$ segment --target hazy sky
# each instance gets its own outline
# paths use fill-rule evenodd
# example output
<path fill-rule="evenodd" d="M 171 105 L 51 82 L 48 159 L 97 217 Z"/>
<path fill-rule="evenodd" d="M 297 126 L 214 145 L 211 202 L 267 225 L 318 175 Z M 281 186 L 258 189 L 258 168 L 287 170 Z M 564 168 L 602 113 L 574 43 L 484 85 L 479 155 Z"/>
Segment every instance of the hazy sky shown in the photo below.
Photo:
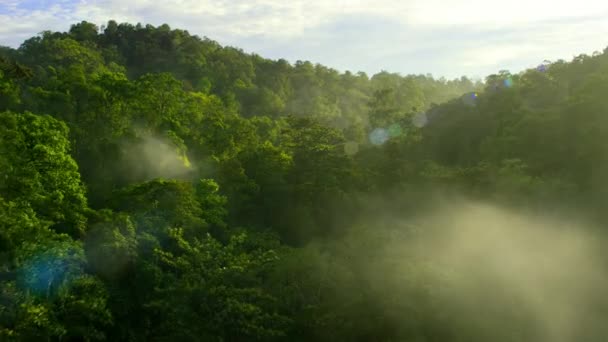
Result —
<path fill-rule="evenodd" d="M 581 53 L 590 54 L 608 47 L 608 0 L 508 0 L 503 1 L 481 0 L 269 0 L 177 0 L 173 1 L 147 0 L 76 0 L 34 1 L 0 0 L 0 44 L 16 47 L 24 40 L 43 30 L 67 31 L 71 24 L 85 20 L 101 25 L 112 19 L 121 22 L 159 24 L 167 23 L 173 28 L 187 29 L 190 33 L 208 37 L 226 45 L 233 45 L 269 58 L 284 58 L 290 61 L 305 60 L 321 63 L 339 70 L 364 71 L 370 74 L 383 70 L 404 73 L 430 73 L 451 78 L 463 75 L 479 77 L 505 69 L 515 72 L 538 65 L 544 60 L 569 59 Z"/>

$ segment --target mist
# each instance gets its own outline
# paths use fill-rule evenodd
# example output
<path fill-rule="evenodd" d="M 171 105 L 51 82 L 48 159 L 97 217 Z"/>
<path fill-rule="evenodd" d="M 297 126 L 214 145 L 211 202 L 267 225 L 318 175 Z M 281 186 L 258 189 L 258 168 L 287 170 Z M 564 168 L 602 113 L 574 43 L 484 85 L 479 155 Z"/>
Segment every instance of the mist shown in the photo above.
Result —
<path fill-rule="evenodd" d="M 170 178 L 181 179 L 188 178 L 196 169 L 190 162 L 187 156 L 177 145 L 165 138 L 151 135 L 147 135 L 134 142 L 130 142 L 122 144 L 122 157 L 120 161 L 124 176 L 129 179 L 140 181 L 145 181 L 157 178 Z"/>
<path fill-rule="evenodd" d="M 420 336 L 424 330 L 429 341 L 603 341 L 608 334 L 608 328 L 602 320 L 608 307 L 608 272 L 601 250 L 604 239 L 591 224 L 577 221 L 574 217 L 526 213 L 487 203 L 460 200 L 434 204 L 414 216 L 392 212 L 367 217 L 340 238 L 313 243 L 307 248 L 320 256 L 318 268 L 319 288 L 323 288 L 331 307 L 344 307 L 346 317 L 360 313 L 368 316 L 370 339 L 375 340 L 396 340 L 408 336 Z M 377 336 L 374 332 L 380 325 L 386 336 Z M 367 327 L 356 327 L 364 335 Z"/>

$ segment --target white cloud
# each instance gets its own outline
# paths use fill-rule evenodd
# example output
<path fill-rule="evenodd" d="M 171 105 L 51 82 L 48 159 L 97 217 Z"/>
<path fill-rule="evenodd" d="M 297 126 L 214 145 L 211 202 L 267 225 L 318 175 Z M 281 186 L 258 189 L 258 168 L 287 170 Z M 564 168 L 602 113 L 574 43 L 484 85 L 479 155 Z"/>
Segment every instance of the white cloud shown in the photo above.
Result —
<path fill-rule="evenodd" d="M 434 73 L 454 77 L 461 73 L 480 75 L 507 67 L 520 68 L 531 66 L 545 59 L 569 58 L 579 53 L 603 49 L 608 40 L 608 2 L 595 0 L 535 0 L 490 1 L 486 0 L 331 0 L 179 0 L 170 2 L 147 0 L 108 0 L 50 1 L 51 5 L 33 11 L 20 8 L 20 1 L 0 0 L 0 44 L 16 46 L 25 39 L 43 30 L 67 30 L 70 24 L 84 20 L 104 25 L 110 18 L 121 22 L 161 24 L 168 23 L 173 27 L 186 29 L 192 33 L 207 36 L 224 44 L 236 45 L 272 58 L 309 59 L 342 69 L 362 69 L 373 72 L 383 69 L 405 72 Z M 338 24 L 344 19 L 351 25 L 367 25 L 349 37 Z"/>
<path fill-rule="evenodd" d="M 416 25 L 441 26 L 495 27 L 509 27 L 515 25 L 527 24 L 558 19 L 579 18 L 603 14 L 608 15 L 608 2 L 600 0 L 583 0 L 574 2 L 570 0 L 516 0 L 504 1 L 470 0 L 466 1 L 452 0 L 415 0 L 409 8 L 402 8 L 404 15 Z"/>

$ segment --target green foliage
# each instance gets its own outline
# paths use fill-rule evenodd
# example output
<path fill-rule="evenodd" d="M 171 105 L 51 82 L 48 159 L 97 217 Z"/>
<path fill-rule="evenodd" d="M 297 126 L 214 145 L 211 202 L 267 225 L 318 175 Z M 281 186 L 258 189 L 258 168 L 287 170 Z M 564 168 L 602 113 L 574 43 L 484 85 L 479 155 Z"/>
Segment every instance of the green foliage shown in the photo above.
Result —
<path fill-rule="evenodd" d="M 161 287 L 157 289 L 157 299 L 149 304 L 151 308 L 166 317 L 158 328 L 158 336 L 169 339 L 179 336 L 185 340 L 196 340 L 198 336 L 222 336 L 227 339 L 244 339 L 263 340 L 283 336 L 285 327 L 289 320 L 276 312 L 274 308 L 275 299 L 264 292 L 260 285 L 258 272 L 277 259 L 273 251 L 257 251 L 246 253 L 242 246 L 247 239 L 246 234 L 234 235 L 226 246 L 222 246 L 210 237 L 191 243 L 184 240 L 181 229 L 172 229 L 170 235 L 179 247 L 179 254 L 157 251 L 161 264 L 167 268 L 167 279 Z M 199 324 L 189 324 L 195 320 Z"/>
<path fill-rule="evenodd" d="M 83 250 L 79 243 L 65 236 L 47 237 L 46 241 L 41 241 L 44 235 L 37 236 L 36 242 L 24 242 L 15 254 L 14 268 L 15 280 L 4 281 L 0 286 L 3 298 L 2 313 L 0 336 L 9 340 L 33 340 L 80 339 L 90 341 L 105 340 L 105 330 L 112 324 L 112 317 L 106 306 L 107 293 L 102 283 L 94 277 L 84 273 L 85 260 Z"/>
<path fill-rule="evenodd" d="M 77 165 L 69 154 L 68 129 L 64 123 L 48 116 L 38 116 L 27 112 L 22 114 L 3 112 L 0 116 L 0 171 L 0 194 L 6 201 L 19 203 L 23 202 L 28 203 L 40 218 L 51 222 L 56 230 L 76 236 L 83 233 L 86 223 L 83 214 L 87 206 L 84 188 L 81 183 Z"/>
<path fill-rule="evenodd" d="M 15 109 L 21 103 L 20 94 L 20 87 L 18 81 L 20 80 L 32 78 L 32 70 L 0 54 L 0 110 Z"/>
<path fill-rule="evenodd" d="M 312 341 L 487 341 L 540 340 L 531 317 L 509 288 L 497 295 L 498 310 L 490 305 L 475 310 L 476 301 L 491 301 L 490 290 L 475 287 L 475 294 L 453 295 L 477 279 L 462 279 L 463 275 L 416 253 L 419 230 L 403 226 L 402 217 L 416 217 L 428 202 L 435 206 L 434 190 L 532 211 L 579 207 L 585 217 L 601 226 L 607 222 L 605 175 L 608 170 L 607 118 L 608 52 L 547 64 L 545 68 L 512 74 L 505 70 L 476 83 L 465 77 L 452 80 L 423 75 L 344 73 L 305 61 L 271 60 L 169 27 L 111 22 L 101 27 L 82 21 L 63 33 L 46 31 L 24 42 L 18 49 L 0 48 L 0 341 Z M 575 332 L 583 341 L 606 335 L 594 326 L 587 332 Z M 589 320 L 602 322 L 606 318 L 600 304 Z"/>
<path fill-rule="evenodd" d="M 134 224 L 128 215 L 123 213 L 115 214 L 109 211 L 104 211 L 97 214 L 94 220 L 90 220 L 90 227 L 84 242 L 84 247 L 89 267 L 97 274 L 105 278 L 114 279 L 122 277 L 133 268 L 137 255 L 137 246 L 136 233 Z"/>
<path fill-rule="evenodd" d="M 207 231 L 207 223 L 202 219 L 203 213 L 203 208 L 197 197 L 196 191 L 192 183 L 180 181 L 159 179 L 140 184 L 135 184 L 123 190 L 115 196 L 115 202 L 114 209 L 127 212 L 133 214 L 139 228 L 155 234 L 161 231 L 166 233 L 167 226 L 175 226 L 183 228 L 189 236 L 204 236 Z"/>

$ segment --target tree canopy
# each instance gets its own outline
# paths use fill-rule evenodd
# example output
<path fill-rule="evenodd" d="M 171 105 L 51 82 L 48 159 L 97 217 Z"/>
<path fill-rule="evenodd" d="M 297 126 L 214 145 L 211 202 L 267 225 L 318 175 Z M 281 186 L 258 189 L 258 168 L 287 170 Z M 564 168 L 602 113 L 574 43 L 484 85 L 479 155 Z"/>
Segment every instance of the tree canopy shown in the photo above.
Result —
<path fill-rule="evenodd" d="M 599 276 L 566 296 L 579 299 L 584 291 L 593 290 L 599 300 L 584 301 L 568 326 L 534 321 L 540 317 L 533 302 L 521 300 L 533 287 L 517 288 L 530 277 L 516 272 L 522 282 L 505 287 L 489 274 L 471 271 L 444 252 L 422 252 L 419 243 L 433 234 L 447 238 L 455 221 L 441 221 L 436 231 L 409 224 L 439 204 L 438 192 L 534 213 L 575 211 L 593 226 L 608 225 L 606 175 L 608 171 L 608 51 L 552 62 L 515 74 L 503 70 L 478 83 L 465 77 L 452 80 L 423 75 L 344 73 L 305 61 L 272 60 L 165 26 L 109 22 L 101 28 L 87 21 L 72 25 L 68 32 L 44 32 L 25 41 L 18 49 L 0 48 L 0 341 L 558 341 L 602 341 L 606 334 L 606 279 Z M 551 274 L 537 269 L 533 274 L 544 281 Z M 604 266 L 608 255 L 604 252 L 593 259 Z M 547 285 L 551 294 L 567 293 Z M 580 260 L 573 254 L 564 260 Z"/>

